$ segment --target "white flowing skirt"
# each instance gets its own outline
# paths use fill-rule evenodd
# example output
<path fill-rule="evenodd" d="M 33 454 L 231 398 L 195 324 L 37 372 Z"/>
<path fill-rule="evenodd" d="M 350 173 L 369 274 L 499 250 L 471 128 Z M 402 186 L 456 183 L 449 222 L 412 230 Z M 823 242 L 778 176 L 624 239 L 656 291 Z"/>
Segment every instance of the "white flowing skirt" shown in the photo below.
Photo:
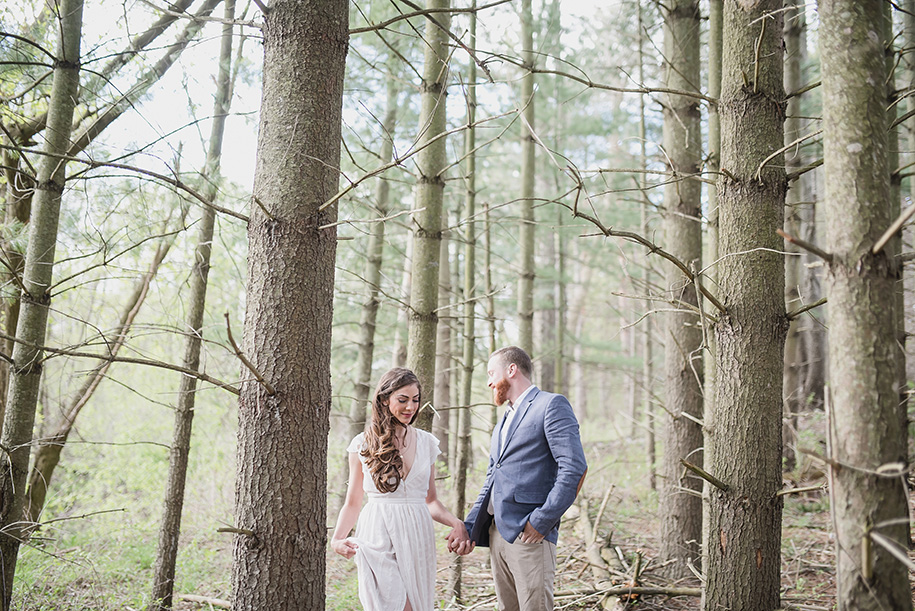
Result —
<path fill-rule="evenodd" d="M 369 494 L 369 501 L 362 510 L 357 525 L 355 539 L 358 546 L 355 558 L 358 572 L 359 596 L 365 611 L 403 611 L 408 598 L 414 611 L 430 611 L 434 610 L 436 564 L 433 523 L 424 499 L 398 497 L 386 494 Z"/>

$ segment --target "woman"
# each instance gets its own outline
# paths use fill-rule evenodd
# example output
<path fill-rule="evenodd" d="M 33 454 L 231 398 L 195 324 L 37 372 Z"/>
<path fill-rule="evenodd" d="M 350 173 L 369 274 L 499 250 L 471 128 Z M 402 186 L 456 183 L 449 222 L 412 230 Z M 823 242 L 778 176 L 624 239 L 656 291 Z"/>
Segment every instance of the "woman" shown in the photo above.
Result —
<path fill-rule="evenodd" d="M 366 611 L 431 611 L 434 606 L 434 591 L 436 568 L 433 520 L 453 528 L 447 538 L 449 551 L 468 553 L 472 548 L 463 522 L 448 511 L 436 496 L 434 463 L 439 452 L 439 441 L 429 433 L 411 426 L 420 408 L 421 390 L 417 376 L 408 369 L 394 368 L 382 376 L 373 396 L 371 425 L 367 431 L 356 436 L 349 446 L 349 484 L 345 502 L 340 512 L 331 542 L 334 551 L 347 558 L 355 557 L 358 571 L 360 599 Z M 358 518 L 356 537 L 347 537 Z M 369 500 L 359 518 L 364 492 Z"/>

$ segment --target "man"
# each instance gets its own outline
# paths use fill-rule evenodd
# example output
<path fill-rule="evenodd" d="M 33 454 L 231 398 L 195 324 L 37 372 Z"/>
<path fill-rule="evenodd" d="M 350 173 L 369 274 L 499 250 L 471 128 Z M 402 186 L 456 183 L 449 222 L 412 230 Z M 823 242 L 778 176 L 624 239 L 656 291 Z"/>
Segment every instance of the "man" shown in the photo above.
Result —
<path fill-rule="evenodd" d="M 465 522 L 471 538 L 478 545 L 489 546 L 496 593 L 500 611 L 551 611 L 553 607 L 553 586 L 556 564 L 556 547 L 560 518 L 573 502 L 584 478 L 587 468 L 579 433 L 579 426 L 568 400 L 561 395 L 541 391 L 531 383 L 532 367 L 531 358 L 521 349 L 513 346 L 494 351 L 488 362 L 488 385 L 493 391 L 495 405 L 509 404 L 493 433 L 489 465 L 483 487 Z"/>

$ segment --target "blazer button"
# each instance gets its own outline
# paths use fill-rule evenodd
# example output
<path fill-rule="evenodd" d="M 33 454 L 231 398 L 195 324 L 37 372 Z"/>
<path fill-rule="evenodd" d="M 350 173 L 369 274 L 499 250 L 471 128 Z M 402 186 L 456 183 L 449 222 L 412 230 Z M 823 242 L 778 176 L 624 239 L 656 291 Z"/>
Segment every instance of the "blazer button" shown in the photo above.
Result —
<path fill-rule="evenodd" d="M 501 468 L 501 464 L 499 463 L 497 463 L 496 466 L 496 468 Z"/>

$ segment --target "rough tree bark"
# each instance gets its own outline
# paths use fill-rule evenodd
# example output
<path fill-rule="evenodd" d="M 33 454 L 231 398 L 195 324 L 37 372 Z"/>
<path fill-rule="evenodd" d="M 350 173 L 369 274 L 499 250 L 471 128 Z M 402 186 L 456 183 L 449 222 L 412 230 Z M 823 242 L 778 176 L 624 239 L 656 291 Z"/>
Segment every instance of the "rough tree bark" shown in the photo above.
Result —
<path fill-rule="evenodd" d="M 775 496 L 781 487 L 781 434 L 784 343 L 787 330 L 784 299 L 784 260 L 780 253 L 783 245 L 776 231 L 783 225 L 786 178 L 782 156 L 784 111 L 782 28 L 782 0 L 729 0 L 724 3 L 722 89 L 719 105 L 721 125 L 721 175 L 719 179 L 719 285 L 725 309 L 715 326 L 717 373 L 715 419 L 705 424 L 716 448 L 727 447 L 727 452 L 713 451 L 706 470 L 724 482 L 728 489 L 711 488 L 709 511 L 707 584 L 704 593 L 704 610 L 767 611 L 779 608 L 782 497 Z"/>
<path fill-rule="evenodd" d="M 197 386 L 197 378 L 182 374 L 179 384 L 164 501 L 164 511 L 160 528 L 153 578 L 152 596 L 149 611 L 163 611 L 171 609 L 189 455 Z M 203 194 L 207 201 L 215 201 L 218 195 L 219 170 L 226 120 L 231 103 L 231 62 L 233 39 L 233 21 L 235 13 L 235 0 L 225 0 L 221 44 L 214 99 L 213 118 L 203 176 L 204 184 Z M 194 265 L 191 272 L 186 329 L 185 352 L 181 366 L 193 371 L 199 370 L 208 277 L 215 222 L 216 210 L 209 206 L 203 206 L 196 248 Z"/>
<path fill-rule="evenodd" d="M 28 243 L 22 278 L 21 308 L 16 332 L 17 342 L 13 348 L 7 401 L 0 446 L 5 449 L 0 476 L 0 565 L 2 569 L 2 610 L 10 609 L 13 583 L 19 546 L 27 533 L 22 519 L 26 498 L 26 484 L 42 367 L 41 362 L 51 298 L 50 294 L 62 196 L 64 190 L 67 163 L 58 157 L 67 153 L 74 111 L 78 95 L 83 4 L 82 0 L 62 0 L 59 7 L 57 31 L 61 34 L 56 55 L 43 152 L 47 154 L 41 159 L 35 183 Z"/>
<path fill-rule="evenodd" d="M 434 391 L 439 269 L 443 198 L 445 183 L 443 174 L 446 164 L 446 105 L 450 53 L 447 31 L 450 26 L 450 15 L 446 12 L 437 12 L 427 17 L 424 37 L 425 47 L 418 147 L 434 140 L 415 156 L 419 177 L 416 187 L 416 203 L 423 211 L 414 215 L 413 259 L 407 363 L 421 382 L 424 392 L 422 400 L 424 404 L 434 404 Z M 422 429 L 431 430 L 433 411 L 425 407 L 420 413 L 414 424 Z M 450 8 L 450 0 L 429 0 L 426 8 L 440 10 Z"/>
<path fill-rule="evenodd" d="M 696 314 L 681 305 L 678 310 L 667 315 L 665 339 L 666 436 L 662 468 L 663 477 L 659 511 L 661 523 L 659 556 L 663 562 L 674 561 L 665 569 L 672 578 L 691 576 L 687 561 L 699 562 L 702 521 L 701 481 L 691 474 L 685 475 L 680 459 L 701 466 L 702 430 L 697 422 L 702 416 L 702 330 Z M 670 94 L 664 104 L 663 143 L 669 171 L 675 176 L 664 189 L 664 221 L 666 249 L 695 270 L 701 269 L 702 240 L 700 215 L 701 183 L 693 178 L 699 171 L 702 155 L 701 117 L 697 98 Z M 699 92 L 699 42 L 700 17 L 698 0 L 678 0 L 668 3 L 664 14 L 666 87 L 675 90 Z M 669 264 L 665 281 L 669 298 L 694 306 L 698 305 L 696 286 L 685 278 L 681 270 Z"/>
<path fill-rule="evenodd" d="M 249 226 L 248 287 L 243 351 L 261 379 L 246 371 L 240 394 L 236 495 L 236 537 L 232 583 L 234 609 L 298 610 L 323 608 L 325 599 L 327 441 L 331 403 L 330 356 L 336 238 L 334 206 L 323 206 L 338 190 L 344 68 L 348 42 L 348 3 L 344 0 L 275 0 L 265 17 L 262 103 L 253 196 Z"/>
<path fill-rule="evenodd" d="M 900 274 L 892 242 L 875 254 L 872 247 L 891 222 L 885 90 L 881 85 L 886 77 L 882 32 L 882 0 L 823 0 L 819 3 L 822 70 L 825 190 L 827 249 L 831 256 L 824 284 L 829 298 L 829 363 L 831 383 L 828 390 L 831 504 L 836 529 L 837 601 L 839 610 L 912 609 L 907 569 L 872 538 L 882 537 L 906 550 L 908 523 L 905 489 L 902 478 L 876 473 L 888 464 L 907 465 L 905 435 L 899 423 L 894 308 L 887 306 L 887 295 L 893 295 Z"/>

